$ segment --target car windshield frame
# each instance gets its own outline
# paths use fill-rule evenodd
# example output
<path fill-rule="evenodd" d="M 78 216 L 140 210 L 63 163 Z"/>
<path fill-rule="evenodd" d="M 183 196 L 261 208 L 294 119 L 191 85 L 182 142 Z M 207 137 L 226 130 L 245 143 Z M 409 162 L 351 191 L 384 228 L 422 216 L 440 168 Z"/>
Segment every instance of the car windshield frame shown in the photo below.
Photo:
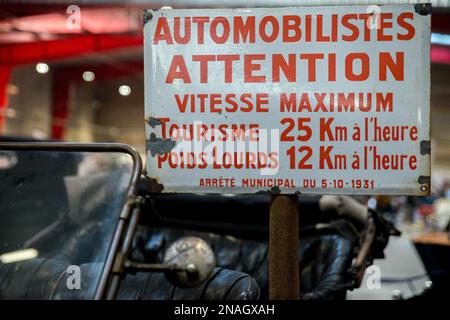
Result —
<path fill-rule="evenodd" d="M 130 178 L 123 203 L 114 232 L 108 247 L 108 251 L 95 292 L 94 300 L 104 299 L 108 293 L 108 297 L 112 288 L 108 288 L 115 258 L 120 248 L 120 244 L 123 237 L 129 232 L 130 224 L 128 220 L 134 203 L 137 201 L 138 185 L 140 177 L 142 173 L 142 161 L 138 152 L 132 147 L 128 145 L 119 143 L 87 143 L 65 142 L 0 142 L 0 151 L 34 151 L 77 152 L 122 153 L 130 155 L 132 160 L 132 169 Z"/>

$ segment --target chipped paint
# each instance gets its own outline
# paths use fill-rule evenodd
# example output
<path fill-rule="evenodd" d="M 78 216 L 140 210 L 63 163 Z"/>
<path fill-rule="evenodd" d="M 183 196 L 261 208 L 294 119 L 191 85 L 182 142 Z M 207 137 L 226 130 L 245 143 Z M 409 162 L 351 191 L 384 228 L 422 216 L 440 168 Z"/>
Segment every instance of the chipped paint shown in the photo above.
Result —
<path fill-rule="evenodd" d="M 145 120 L 148 125 L 152 128 L 154 128 L 159 125 L 162 125 L 162 121 L 158 118 L 150 116 L 151 117 L 146 118 Z"/>
<path fill-rule="evenodd" d="M 155 133 L 150 133 L 150 137 L 147 141 L 147 148 L 150 152 L 152 157 L 154 157 L 158 154 L 162 155 L 169 152 L 175 147 L 176 143 L 176 142 L 169 139 L 164 139 L 156 137 Z"/>
<path fill-rule="evenodd" d="M 419 176 L 418 181 L 419 184 L 425 184 L 429 185 L 431 181 L 431 177 L 429 176 Z"/>
<path fill-rule="evenodd" d="M 276 194 L 280 194 L 281 192 L 280 188 L 277 186 L 275 186 L 271 188 L 270 191 L 271 193 Z"/>
<path fill-rule="evenodd" d="M 420 142 L 420 154 L 423 155 L 431 154 L 431 142 L 428 140 L 424 140 Z"/>
<path fill-rule="evenodd" d="M 417 3 L 419 4 L 415 4 L 414 7 L 415 12 L 419 14 L 420 15 L 425 16 L 431 14 L 432 10 L 432 6 L 431 3 Z"/>

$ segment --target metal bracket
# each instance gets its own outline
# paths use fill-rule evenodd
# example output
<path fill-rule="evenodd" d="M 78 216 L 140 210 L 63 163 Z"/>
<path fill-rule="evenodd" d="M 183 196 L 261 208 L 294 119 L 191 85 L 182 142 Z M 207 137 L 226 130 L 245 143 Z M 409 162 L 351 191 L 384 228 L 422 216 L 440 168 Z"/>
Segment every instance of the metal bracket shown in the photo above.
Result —
<path fill-rule="evenodd" d="M 130 260 L 126 260 L 123 264 L 124 268 L 125 269 L 131 272 L 137 272 L 135 271 L 145 272 L 180 272 L 180 271 L 184 272 L 193 273 L 197 272 L 196 267 L 194 266 L 183 266 L 175 264 L 151 263 L 143 263 L 135 262 Z"/>
<path fill-rule="evenodd" d="M 136 207 L 136 206 L 140 206 L 144 204 L 146 199 L 140 196 L 135 196 L 137 197 L 130 197 L 127 199 L 125 203 L 122 211 L 119 218 L 123 220 L 128 220 L 130 216 L 132 209 Z"/>
<path fill-rule="evenodd" d="M 126 260 L 124 255 L 122 253 L 118 252 L 114 261 L 114 264 L 112 268 L 112 272 L 118 274 L 119 274 L 123 273 L 124 269 L 124 264 Z"/>

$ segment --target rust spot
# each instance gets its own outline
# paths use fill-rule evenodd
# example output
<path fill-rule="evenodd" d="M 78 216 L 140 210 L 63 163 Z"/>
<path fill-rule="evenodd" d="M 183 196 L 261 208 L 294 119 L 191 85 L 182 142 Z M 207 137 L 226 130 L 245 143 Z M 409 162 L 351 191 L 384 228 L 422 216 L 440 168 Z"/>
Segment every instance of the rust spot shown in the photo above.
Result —
<path fill-rule="evenodd" d="M 150 150 L 152 158 L 153 157 L 154 157 L 158 154 L 162 155 L 171 151 L 176 144 L 176 142 L 169 139 L 165 139 L 159 138 L 156 137 L 155 133 L 150 133 L 150 137 L 147 141 L 147 150 Z"/>
<path fill-rule="evenodd" d="M 157 180 L 158 179 L 147 177 L 147 181 L 146 179 L 148 191 L 150 193 L 161 193 L 164 189 L 164 185 L 159 183 Z"/>
<path fill-rule="evenodd" d="M 270 191 L 272 194 L 280 194 L 281 192 L 280 188 L 277 186 L 275 186 L 271 188 Z"/>

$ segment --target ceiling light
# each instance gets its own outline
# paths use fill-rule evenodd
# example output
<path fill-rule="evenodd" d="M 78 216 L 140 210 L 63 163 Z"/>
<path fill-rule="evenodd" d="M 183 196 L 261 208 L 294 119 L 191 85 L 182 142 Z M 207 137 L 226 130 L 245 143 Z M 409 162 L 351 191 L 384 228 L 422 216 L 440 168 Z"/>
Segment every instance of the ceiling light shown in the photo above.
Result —
<path fill-rule="evenodd" d="M 120 95 L 125 96 L 129 96 L 131 94 L 131 90 L 130 86 L 126 85 L 121 85 L 118 90 Z"/>
<path fill-rule="evenodd" d="M 91 71 L 86 71 L 84 72 L 83 72 L 82 76 L 84 81 L 89 82 L 93 81 L 95 78 L 95 74 Z"/>
<path fill-rule="evenodd" d="M 37 63 L 35 68 L 38 73 L 43 74 L 47 73 L 49 70 L 49 66 L 45 63 Z"/>
<path fill-rule="evenodd" d="M 15 118 L 17 114 L 15 109 L 7 108 L 6 107 L 6 112 L 5 112 L 7 117 L 10 118 Z"/>

